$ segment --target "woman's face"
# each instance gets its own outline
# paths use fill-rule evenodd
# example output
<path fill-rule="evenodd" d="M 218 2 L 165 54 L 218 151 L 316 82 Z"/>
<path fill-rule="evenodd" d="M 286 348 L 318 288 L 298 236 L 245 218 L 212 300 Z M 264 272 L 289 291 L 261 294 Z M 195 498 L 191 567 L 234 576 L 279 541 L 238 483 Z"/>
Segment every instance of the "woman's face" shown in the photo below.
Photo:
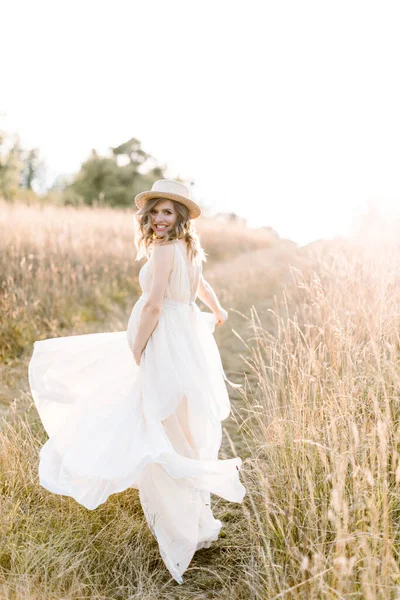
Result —
<path fill-rule="evenodd" d="M 168 234 L 174 226 L 178 215 L 171 200 L 161 200 L 150 210 L 150 222 L 153 230 L 159 238 L 168 236 Z"/>

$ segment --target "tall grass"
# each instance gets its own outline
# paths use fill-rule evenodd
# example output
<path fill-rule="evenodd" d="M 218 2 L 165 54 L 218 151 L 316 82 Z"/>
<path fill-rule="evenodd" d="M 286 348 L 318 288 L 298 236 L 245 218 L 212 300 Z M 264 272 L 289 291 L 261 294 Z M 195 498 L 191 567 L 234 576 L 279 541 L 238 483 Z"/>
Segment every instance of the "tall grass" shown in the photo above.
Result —
<path fill-rule="evenodd" d="M 240 231 L 225 236 L 225 250 L 219 246 L 224 230 L 197 227 L 211 257 L 206 274 L 231 316 L 226 325 L 216 332 L 224 363 L 244 382 L 243 390 L 234 394 L 233 417 L 225 422 L 221 459 L 236 453 L 245 458 L 240 477 L 248 490 L 243 504 L 236 505 L 214 497 L 213 511 L 226 524 L 217 543 L 195 554 L 182 586 L 177 587 L 167 574 L 150 531 L 145 524 L 135 489 L 113 496 L 95 511 L 87 511 L 73 500 L 48 493 L 39 486 L 37 476 L 38 452 L 46 437 L 25 384 L 17 400 L 10 407 L 0 431 L 0 598 L 15 599 L 166 599 L 212 598 L 238 600 L 317 600 L 334 599 L 393 600 L 400 597 L 399 549 L 400 545 L 400 409 L 399 335 L 400 257 L 396 236 L 361 234 L 350 239 L 318 243 L 297 251 L 289 244 L 269 245 L 257 238 L 239 248 Z M 131 229 L 126 215 L 99 210 L 51 209 L 46 213 L 20 208 L 6 218 L 14 223 L 14 232 L 8 232 L 2 216 L 9 262 L 1 258 L 1 269 L 8 268 L 13 277 L 2 300 L 8 312 L 1 325 L 9 326 L 12 314 L 25 326 L 33 316 L 36 320 L 32 335 L 48 336 L 46 328 L 58 335 L 65 305 L 75 317 L 86 300 L 95 313 L 92 321 L 72 320 L 71 332 L 91 327 L 105 329 L 97 299 L 125 289 L 128 307 L 137 290 L 137 269 L 131 257 Z M 104 310 L 105 319 L 120 326 L 127 307 L 122 301 L 119 313 L 113 300 Z M 91 265 L 72 287 L 74 267 L 83 264 Z M 22 338 L 24 369 L 29 358 L 27 335 Z M 44 222 L 49 231 L 34 238 L 35 225 Z M 99 292 L 97 297 L 86 296 L 89 280 Z M 30 271 L 27 252 L 41 257 Z M 71 291 L 70 299 L 64 303 L 63 283 Z M 51 263 L 59 267 L 53 287 Z M 35 313 L 30 300 L 40 299 Z M 53 318 L 47 320 L 46 305 Z"/>
<path fill-rule="evenodd" d="M 138 273 L 141 263 L 136 262 L 133 240 L 133 211 L 125 209 L 63 207 L 27 205 L 18 202 L 10 204 L 0 200 L 0 278 L 1 282 L 0 313 L 0 360 L 9 360 L 22 355 L 34 340 L 77 332 L 94 330 L 102 326 L 113 327 L 120 312 L 134 303 L 139 292 Z M 197 228 L 211 262 L 239 254 L 245 250 L 269 247 L 272 242 L 268 234 L 262 230 L 254 232 L 239 224 L 216 224 L 206 219 L 199 219 Z"/>
<path fill-rule="evenodd" d="M 293 270 L 294 286 L 285 292 L 297 309 L 291 311 L 285 301 L 278 312 L 270 311 L 275 324 L 273 334 L 261 323 L 256 310 L 252 311 L 251 322 L 255 343 L 249 350 L 248 366 L 252 374 L 242 395 L 246 413 L 241 425 L 242 433 L 254 453 L 248 464 L 255 487 L 250 488 L 251 510 L 248 522 L 256 548 L 257 567 L 251 577 L 255 597 L 295 599 L 361 598 L 370 600 L 400 597 L 399 537 L 400 529 L 400 426 L 399 318 L 400 264 L 398 251 L 384 243 L 371 246 L 359 238 L 337 244 L 325 244 L 308 252 L 308 267 Z"/>

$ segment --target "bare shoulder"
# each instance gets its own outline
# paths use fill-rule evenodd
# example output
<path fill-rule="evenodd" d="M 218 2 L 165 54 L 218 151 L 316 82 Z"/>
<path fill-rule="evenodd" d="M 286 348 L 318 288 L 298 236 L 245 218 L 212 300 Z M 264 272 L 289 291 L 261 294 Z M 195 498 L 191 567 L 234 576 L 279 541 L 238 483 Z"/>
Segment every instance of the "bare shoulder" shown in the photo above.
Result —
<path fill-rule="evenodd" d="M 173 242 L 170 243 L 160 244 L 155 243 L 153 252 L 154 258 L 158 261 L 162 261 L 167 263 L 171 261 L 173 257 L 174 253 Z"/>

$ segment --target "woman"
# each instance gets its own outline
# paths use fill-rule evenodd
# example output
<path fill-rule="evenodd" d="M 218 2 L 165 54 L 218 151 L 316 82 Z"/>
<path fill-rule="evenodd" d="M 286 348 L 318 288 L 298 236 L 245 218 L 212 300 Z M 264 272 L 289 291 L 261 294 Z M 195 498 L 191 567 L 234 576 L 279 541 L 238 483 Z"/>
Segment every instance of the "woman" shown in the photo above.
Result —
<path fill-rule="evenodd" d="M 223 523 L 213 517 L 210 505 L 210 492 L 231 501 L 242 502 L 246 490 L 239 480 L 240 457 L 218 461 L 222 435 L 221 422 L 230 414 L 230 403 L 225 383 L 226 377 L 212 332 L 216 323 L 223 324 L 227 316 L 212 288 L 202 277 L 203 252 L 192 221 L 201 214 L 199 206 L 191 199 L 189 189 L 179 182 L 164 179 L 154 183 L 152 190 L 136 195 L 138 260 L 143 254 L 149 258 L 138 273 L 142 294 L 133 307 L 126 332 L 99 333 L 36 341 L 29 367 L 29 379 L 33 398 L 49 438 L 40 451 L 39 477 L 42 486 L 54 493 L 71 496 L 91 511 L 104 502 L 110 495 L 132 487 L 137 489 L 147 522 L 158 542 L 161 556 L 172 577 L 179 583 L 196 550 L 209 546 L 218 536 Z M 195 301 L 197 295 L 214 313 L 202 313 Z"/>

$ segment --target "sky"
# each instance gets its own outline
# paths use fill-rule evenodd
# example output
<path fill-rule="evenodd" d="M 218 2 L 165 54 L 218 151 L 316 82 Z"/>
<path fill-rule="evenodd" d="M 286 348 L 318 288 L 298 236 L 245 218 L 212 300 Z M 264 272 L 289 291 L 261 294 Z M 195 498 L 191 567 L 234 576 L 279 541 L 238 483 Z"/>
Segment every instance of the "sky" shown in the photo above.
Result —
<path fill-rule="evenodd" d="M 194 181 L 193 198 L 213 212 L 233 212 L 245 218 L 251 227 L 272 226 L 281 237 L 301 244 L 348 234 L 356 221 L 372 202 L 389 214 L 400 206 L 400 82 L 400 5 L 399 1 L 311 0 L 190 0 L 57 0 L 0 0 L 1 18 L 0 129 L 19 133 L 24 147 L 38 147 L 47 167 L 46 181 L 50 184 L 58 174 L 74 174 L 93 149 L 106 155 L 111 148 L 135 136 L 158 163 L 168 165 L 167 176 Z"/>

